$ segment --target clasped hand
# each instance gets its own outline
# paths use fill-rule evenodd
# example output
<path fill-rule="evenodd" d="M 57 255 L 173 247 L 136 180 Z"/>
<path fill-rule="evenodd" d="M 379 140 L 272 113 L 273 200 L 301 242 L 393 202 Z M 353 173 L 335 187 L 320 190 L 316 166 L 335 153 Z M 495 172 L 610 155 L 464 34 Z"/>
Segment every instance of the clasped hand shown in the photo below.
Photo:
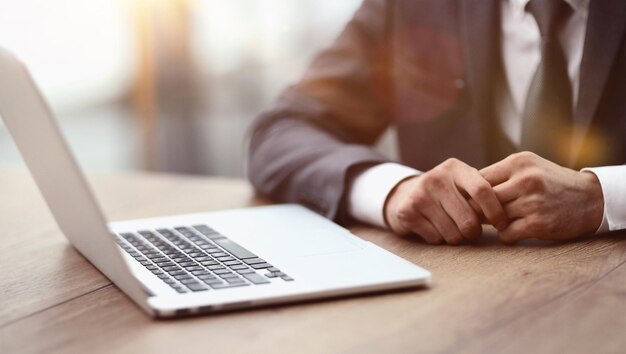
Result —
<path fill-rule="evenodd" d="M 482 235 L 482 224 L 492 224 L 498 231 L 499 237 L 505 244 L 528 238 L 536 238 L 550 240 L 564 240 L 594 233 L 602 222 L 604 201 L 600 184 L 593 173 L 575 171 L 558 165 L 529 152 L 520 152 L 479 171 L 456 159 L 449 159 L 431 170 L 419 176 L 410 178 L 400 183 L 390 195 L 385 206 L 385 218 L 392 231 L 399 234 L 417 234 L 430 244 L 457 244 L 465 240 L 474 240 Z"/>

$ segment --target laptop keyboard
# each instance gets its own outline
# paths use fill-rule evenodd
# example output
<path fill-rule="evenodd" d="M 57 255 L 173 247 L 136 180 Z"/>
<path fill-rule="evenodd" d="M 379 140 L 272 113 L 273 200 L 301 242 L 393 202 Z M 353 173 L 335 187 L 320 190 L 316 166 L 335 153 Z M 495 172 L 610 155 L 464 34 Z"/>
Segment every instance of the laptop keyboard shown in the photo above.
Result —
<path fill-rule="evenodd" d="M 176 227 L 172 229 L 143 230 L 136 233 L 121 233 L 116 236 L 117 243 L 131 256 L 146 268 L 179 293 L 206 291 L 210 289 L 221 289 L 245 286 L 269 284 L 271 278 L 279 278 L 285 281 L 292 281 L 292 278 L 256 255 L 206 225 L 196 225 L 192 227 Z"/>

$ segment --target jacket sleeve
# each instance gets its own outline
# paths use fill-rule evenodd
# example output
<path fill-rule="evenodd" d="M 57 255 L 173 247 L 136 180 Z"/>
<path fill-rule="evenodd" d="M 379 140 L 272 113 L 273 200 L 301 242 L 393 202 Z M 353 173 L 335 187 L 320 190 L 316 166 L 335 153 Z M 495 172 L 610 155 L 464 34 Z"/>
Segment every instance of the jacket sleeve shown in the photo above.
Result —
<path fill-rule="evenodd" d="M 345 195 L 352 175 L 361 168 L 389 161 L 385 157 L 373 151 L 371 147 L 385 130 L 389 121 L 391 95 L 389 81 L 389 51 L 388 30 L 390 17 L 385 0 L 366 0 L 333 44 L 315 58 L 300 82 L 286 89 L 281 95 L 273 108 L 259 116 L 253 125 L 249 148 L 248 177 L 258 192 L 277 201 L 301 203 L 326 217 L 340 221 L 346 220 Z"/>

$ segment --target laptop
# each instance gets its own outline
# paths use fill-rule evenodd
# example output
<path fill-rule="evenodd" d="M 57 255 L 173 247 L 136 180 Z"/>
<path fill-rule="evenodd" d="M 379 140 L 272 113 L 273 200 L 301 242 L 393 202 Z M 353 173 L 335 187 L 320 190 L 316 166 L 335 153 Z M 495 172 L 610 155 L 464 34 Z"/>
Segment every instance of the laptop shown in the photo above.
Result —
<path fill-rule="evenodd" d="M 288 204 L 107 223 L 95 197 L 61 133 L 49 108 L 24 65 L 9 52 L 0 48 L 0 113 L 59 227 L 73 246 L 149 315 L 156 318 L 166 318 L 311 300 L 422 286 L 430 281 L 429 272 L 369 242 L 362 240 L 329 220 L 299 205 Z"/>

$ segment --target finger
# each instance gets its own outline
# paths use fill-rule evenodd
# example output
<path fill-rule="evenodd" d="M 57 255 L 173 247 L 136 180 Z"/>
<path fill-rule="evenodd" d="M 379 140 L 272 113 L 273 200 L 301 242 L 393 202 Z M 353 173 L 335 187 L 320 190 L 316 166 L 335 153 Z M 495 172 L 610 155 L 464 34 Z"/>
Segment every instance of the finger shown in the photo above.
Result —
<path fill-rule="evenodd" d="M 480 220 L 481 224 L 485 222 L 487 220 L 486 219 L 479 205 L 472 199 L 468 196 L 466 199 L 468 203 L 473 210 L 476 214 Z"/>
<path fill-rule="evenodd" d="M 522 195 L 522 189 L 515 179 L 512 179 L 493 187 L 493 190 L 497 198 L 502 204 L 506 204 L 514 200 L 519 199 Z M 507 213 L 508 217 L 512 217 L 512 216 Z"/>
<path fill-rule="evenodd" d="M 499 184 L 504 182 L 509 179 L 512 173 L 512 169 L 510 167 L 507 158 L 501 161 L 484 168 L 478 172 L 489 182 L 491 186 L 495 186 Z"/>
<path fill-rule="evenodd" d="M 446 212 L 445 212 L 440 204 L 434 204 L 427 208 L 421 211 L 448 244 L 456 245 L 462 241 L 463 237 L 461 233 L 454 222 Z"/>
<path fill-rule="evenodd" d="M 499 230 L 505 228 L 508 223 L 508 217 L 501 203 L 494 190 L 488 182 L 473 168 L 469 168 L 459 172 L 455 177 L 455 182 L 456 186 L 466 192 L 479 207 L 488 222 Z"/>
<path fill-rule="evenodd" d="M 498 234 L 500 239 L 504 243 L 511 244 L 523 239 L 534 237 L 528 232 L 527 218 L 519 218 L 521 219 L 516 219 L 509 223 L 509 225 L 504 230 L 499 230 Z"/>
<path fill-rule="evenodd" d="M 529 215 L 530 212 L 527 198 L 519 198 L 505 204 L 504 207 L 507 214 L 511 219 L 515 219 L 522 218 Z"/>
<path fill-rule="evenodd" d="M 421 216 L 416 218 L 410 225 L 407 225 L 413 232 L 422 238 L 426 243 L 434 245 L 441 244 L 444 240 L 442 236 L 432 224 L 425 216 L 421 215 Z"/>
<path fill-rule="evenodd" d="M 441 204 L 444 210 L 454 222 L 461 235 L 466 239 L 473 240 L 480 237 L 482 230 L 479 218 L 462 195 L 455 188 L 450 188 L 441 198 Z"/>

